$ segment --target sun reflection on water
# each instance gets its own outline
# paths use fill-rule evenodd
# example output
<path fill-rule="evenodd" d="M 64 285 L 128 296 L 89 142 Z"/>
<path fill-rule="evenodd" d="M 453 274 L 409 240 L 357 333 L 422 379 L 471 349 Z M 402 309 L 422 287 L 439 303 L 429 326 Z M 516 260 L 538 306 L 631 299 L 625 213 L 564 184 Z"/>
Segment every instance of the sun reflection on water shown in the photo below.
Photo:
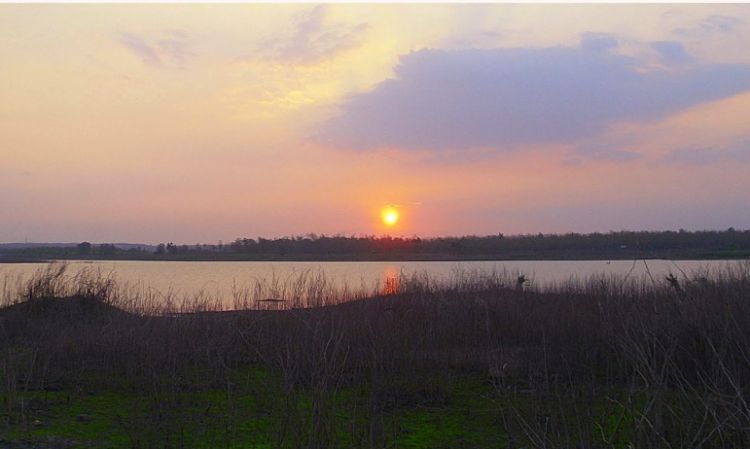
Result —
<path fill-rule="evenodd" d="M 385 295 L 393 295 L 399 292 L 400 288 L 400 271 L 397 266 L 393 265 L 387 265 L 383 271 L 383 280 L 381 292 Z"/>

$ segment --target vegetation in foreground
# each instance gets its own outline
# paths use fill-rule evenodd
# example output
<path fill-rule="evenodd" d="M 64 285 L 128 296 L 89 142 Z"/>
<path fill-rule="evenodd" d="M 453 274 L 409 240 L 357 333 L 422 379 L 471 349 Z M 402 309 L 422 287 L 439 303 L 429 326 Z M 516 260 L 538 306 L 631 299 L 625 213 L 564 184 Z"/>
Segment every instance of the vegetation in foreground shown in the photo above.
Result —
<path fill-rule="evenodd" d="M 595 278 L 542 291 L 524 288 L 522 280 L 468 272 L 440 285 L 427 278 L 402 278 L 388 284 L 380 295 L 354 295 L 327 287 L 324 279 L 312 277 L 284 286 L 261 285 L 236 294 L 235 305 L 254 310 L 224 311 L 208 297 L 182 302 L 119 289 L 113 281 L 92 272 L 66 278 L 64 266 L 53 265 L 22 286 L 17 297 L 6 296 L 0 314 L 0 448 L 193 448 L 397 448 L 750 448 L 750 264 L 744 263 L 719 273 L 641 282 L 612 278 Z"/>

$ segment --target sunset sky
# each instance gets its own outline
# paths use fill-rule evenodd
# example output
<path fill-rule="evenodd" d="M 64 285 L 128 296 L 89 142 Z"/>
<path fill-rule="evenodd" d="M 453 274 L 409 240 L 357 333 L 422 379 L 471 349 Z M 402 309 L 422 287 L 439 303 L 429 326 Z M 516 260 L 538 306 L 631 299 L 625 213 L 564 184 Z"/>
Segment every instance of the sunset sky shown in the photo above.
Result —
<path fill-rule="evenodd" d="M 25 5 L 0 4 L 0 242 L 53 241 L 209 243 L 243 237 L 319 234 L 465 235 L 636 230 L 750 228 L 750 5 L 660 5 L 276 4 L 143 4 Z M 381 221 L 381 209 L 390 205 L 400 212 L 400 221 L 388 230 Z"/>

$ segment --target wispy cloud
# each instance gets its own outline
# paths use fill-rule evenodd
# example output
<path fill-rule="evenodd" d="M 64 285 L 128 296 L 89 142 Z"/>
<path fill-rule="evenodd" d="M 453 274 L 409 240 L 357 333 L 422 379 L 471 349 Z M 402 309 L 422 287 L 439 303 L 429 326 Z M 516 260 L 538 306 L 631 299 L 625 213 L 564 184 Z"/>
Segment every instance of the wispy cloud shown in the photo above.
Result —
<path fill-rule="evenodd" d="M 383 81 L 371 91 L 350 96 L 340 106 L 339 114 L 323 125 L 317 138 L 321 141 L 338 147 L 363 150 L 388 147 L 407 149 L 454 150 L 473 148 L 492 148 L 505 151 L 524 146 L 553 143 L 580 143 L 594 138 L 609 124 L 625 121 L 635 122 L 656 119 L 690 106 L 726 97 L 750 89 L 750 65 L 686 65 L 677 70 L 639 70 L 639 60 L 614 53 L 617 42 L 607 35 L 586 35 L 579 47 L 525 48 L 471 49 L 450 51 L 423 50 L 403 55 L 395 69 L 395 78 Z M 662 42 L 654 44 L 668 60 L 686 62 L 688 56 L 680 45 Z M 582 151 L 603 158 L 632 158 L 637 156 L 605 148 L 596 152 Z"/>
<path fill-rule="evenodd" d="M 319 5 L 298 17 L 291 33 L 272 36 L 264 40 L 258 47 L 257 56 L 274 60 L 285 63 L 311 64 L 332 58 L 344 51 L 357 47 L 361 42 L 368 27 L 366 23 L 351 25 L 338 23 L 330 24 L 325 23 L 325 17 L 328 5 Z"/>
<path fill-rule="evenodd" d="M 700 24 L 700 26 L 703 30 L 711 32 L 720 32 L 725 33 L 733 31 L 738 26 L 745 23 L 743 20 L 735 17 L 719 15 L 712 15 L 704 19 Z"/>
<path fill-rule="evenodd" d="M 163 33 L 161 38 L 155 39 L 148 39 L 130 32 L 121 32 L 118 36 L 118 41 L 135 55 L 141 59 L 144 64 L 152 67 L 163 68 L 169 67 L 180 68 L 184 68 L 191 58 L 196 55 L 190 49 L 188 36 L 185 32 L 178 30 L 168 30 Z"/>
<path fill-rule="evenodd" d="M 631 149 L 636 137 L 633 133 L 627 133 L 622 135 L 599 136 L 584 142 L 575 146 L 573 150 L 572 160 L 581 159 L 581 158 L 599 161 L 616 162 L 628 162 L 643 158 L 642 154 Z"/>
<path fill-rule="evenodd" d="M 745 24 L 745 21 L 739 18 L 730 16 L 714 14 L 706 17 L 693 26 L 684 27 L 680 27 L 674 30 L 674 34 L 695 37 L 704 37 L 717 34 L 726 34 L 734 31 L 740 26 Z"/>
<path fill-rule="evenodd" d="M 750 163 L 750 140 L 741 142 L 730 147 L 718 148 L 694 148 L 674 150 L 666 155 L 662 161 L 667 163 L 702 166 L 720 163 L 732 162 L 737 163 Z"/>
<path fill-rule="evenodd" d="M 177 30 L 171 30 L 167 32 L 167 36 L 156 43 L 156 46 L 163 59 L 168 59 L 180 66 L 184 66 L 196 54 L 191 51 L 187 33 Z"/>
<path fill-rule="evenodd" d="M 157 67 L 161 67 L 162 63 L 161 59 L 154 48 L 148 44 L 140 37 L 134 34 L 126 32 L 119 33 L 119 42 L 140 58 L 144 64 Z"/>

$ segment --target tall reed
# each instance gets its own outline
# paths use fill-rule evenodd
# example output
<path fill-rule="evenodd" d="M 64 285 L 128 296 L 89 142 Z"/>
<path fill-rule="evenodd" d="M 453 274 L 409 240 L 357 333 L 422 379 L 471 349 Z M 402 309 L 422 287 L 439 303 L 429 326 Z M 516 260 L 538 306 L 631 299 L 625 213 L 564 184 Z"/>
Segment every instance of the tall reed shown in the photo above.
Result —
<path fill-rule="evenodd" d="M 231 304 L 206 294 L 188 298 L 117 283 L 110 273 L 89 272 L 68 277 L 65 266 L 52 265 L 15 290 L 12 279 L 3 281 L 2 292 L 17 292 L 0 312 L 0 389 L 7 415 L 17 417 L 26 391 L 116 384 L 153 398 L 152 413 L 168 414 L 182 406 L 184 392 L 221 388 L 232 398 L 256 394 L 274 421 L 274 447 L 383 447 L 392 443 L 395 411 L 412 407 L 451 407 L 445 387 L 466 376 L 477 380 L 491 392 L 492 414 L 512 445 L 520 447 L 711 447 L 750 448 L 750 263 L 741 263 L 719 271 L 644 281 L 619 277 L 593 277 L 545 287 L 530 285 L 517 273 L 456 272 L 450 279 L 437 280 L 425 275 L 401 276 L 372 291 L 338 287 L 319 273 L 305 272 L 293 278 L 257 280 L 245 287 L 235 287 Z M 272 374 L 259 380 L 262 390 L 278 392 L 266 400 L 256 387 L 239 388 L 236 377 L 257 368 Z M 347 391 L 346 413 L 340 413 L 338 398 Z M 348 429 L 345 443 L 337 429 Z M 2 427 L 19 424 L 10 419 Z"/>

